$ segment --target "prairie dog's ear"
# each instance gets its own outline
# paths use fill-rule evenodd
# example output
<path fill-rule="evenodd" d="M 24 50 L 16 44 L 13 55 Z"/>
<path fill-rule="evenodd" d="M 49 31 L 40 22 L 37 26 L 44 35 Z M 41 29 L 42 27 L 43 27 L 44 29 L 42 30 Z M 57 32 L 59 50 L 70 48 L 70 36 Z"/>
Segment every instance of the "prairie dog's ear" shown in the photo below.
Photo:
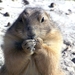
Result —
<path fill-rule="evenodd" d="M 33 8 L 28 7 L 28 9 L 27 7 L 24 11 L 24 14 L 27 16 L 31 15 L 33 12 Z"/>
<path fill-rule="evenodd" d="M 19 23 L 24 23 L 26 19 L 26 16 L 23 12 L 19 17 Z"/>
<path fill-rule="evenodd" d="M 32 10 L 30 8 L 26 8 L 20 15 L 19 17 L 19 21 L 22 23 L 23 22 L 25 22 L 26 18 L 27 18 L 32 14 Z"/>

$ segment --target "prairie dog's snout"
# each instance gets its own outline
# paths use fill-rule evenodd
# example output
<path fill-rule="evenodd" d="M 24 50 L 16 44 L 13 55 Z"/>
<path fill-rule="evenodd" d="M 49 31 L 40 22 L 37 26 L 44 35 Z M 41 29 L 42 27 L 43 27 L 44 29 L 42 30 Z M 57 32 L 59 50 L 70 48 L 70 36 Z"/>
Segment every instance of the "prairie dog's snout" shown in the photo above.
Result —
<path fill-rule="evenodd" d="M 35 35 L 34 30 L 31 24 L 27 23 L 26 30 L 28 38 L 29 39 L 34 39 Z"/>

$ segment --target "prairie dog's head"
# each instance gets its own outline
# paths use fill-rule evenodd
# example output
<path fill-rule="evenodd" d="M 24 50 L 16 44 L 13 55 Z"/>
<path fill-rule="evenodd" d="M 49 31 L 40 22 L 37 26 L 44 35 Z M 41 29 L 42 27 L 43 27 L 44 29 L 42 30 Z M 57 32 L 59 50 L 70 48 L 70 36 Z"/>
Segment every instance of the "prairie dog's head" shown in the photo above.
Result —
<path fill-rule="evenodd" d="M 47 34 L 52 30 L 52 25 L 50 21 L 50 17 L 47 13 L 46 11 L 41 8 L 33 7 L 34 8 L 30 7 L 27 7 L 20 15 L 18 18 L 8 30 L 9 31 L 10 31 L 12 35 L 17 36 L 23 39 L 32 39 L 40 37 L 40 38 L 44 39 Z"/>

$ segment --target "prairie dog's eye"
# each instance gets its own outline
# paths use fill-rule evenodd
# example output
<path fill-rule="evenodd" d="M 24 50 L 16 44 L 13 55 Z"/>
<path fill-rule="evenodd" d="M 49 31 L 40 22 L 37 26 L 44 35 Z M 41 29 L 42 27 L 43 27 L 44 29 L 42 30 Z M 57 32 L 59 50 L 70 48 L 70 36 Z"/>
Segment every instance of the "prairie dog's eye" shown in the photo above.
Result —
<path fill-rule="evenodd" d="M 37 17 L 37 20 L 41 23 L 43 23 L 45 21 L 45 17 L 40 15 Z"/>
<path fill-rule="evenodd" d="M 42 22 L 40 23 L 44 22 L 44 18 L 43 16 L 40 22 Z"/>

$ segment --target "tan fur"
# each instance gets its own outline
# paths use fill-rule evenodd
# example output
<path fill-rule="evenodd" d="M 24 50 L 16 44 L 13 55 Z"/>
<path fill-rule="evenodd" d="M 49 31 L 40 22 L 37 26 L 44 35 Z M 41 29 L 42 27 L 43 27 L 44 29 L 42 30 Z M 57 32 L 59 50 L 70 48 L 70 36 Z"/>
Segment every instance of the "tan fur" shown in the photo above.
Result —
<path fill-rule="evenodd" d="M 36 8 L 38 7 L 34 8 L 29 7 L 27 8 L 22 12 L 18 18 L 13 24 L 7 31 L 4 38 L 4 51 L 5 63 L 3 67 L 2 67 L 0 71 L 0 75 L 65 75 L 62 72 L 61 68 L 59 66 L 62 43 L 62 36 L 60 32 L 57 28 L 53 23 L 51 19 L 50 20 L 50 16 L 45 12 L 46 11 L 40 8 Z"/>

